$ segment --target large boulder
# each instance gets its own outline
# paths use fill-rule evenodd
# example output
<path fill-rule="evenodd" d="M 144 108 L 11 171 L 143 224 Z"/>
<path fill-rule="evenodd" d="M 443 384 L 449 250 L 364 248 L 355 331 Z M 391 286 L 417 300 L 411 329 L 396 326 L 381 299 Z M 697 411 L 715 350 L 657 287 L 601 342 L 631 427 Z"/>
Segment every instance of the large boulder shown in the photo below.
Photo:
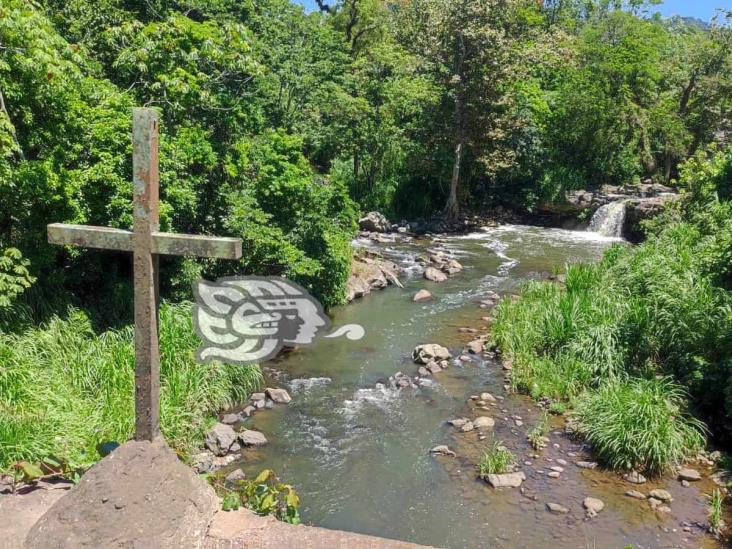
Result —
<path fill-rule="evenodd" d="M 243 446 L 262 446 L 267 444 L 268 442 L 264 434 L 258 431 L 246 429 L 241 431 L 238 435 L 239 440 Z"/>
<path fill-rule="evenodd" d="M 212 488 L 188 467 L 179 461 L 176 455 L 161 439 L 155 442 L 131 441 L 123 444 L 89 470 L 77 485 L 55 503 L 31 529 L 26 539 L 26 548 L 39 548 L 75 549 L 152 547 L 161 548 L 197 548 L 202 546 L 209 525 L 219 506 L 218 498 Z"/>
<path fill-rule="evenodd" d="M 485 479 L 493 488 L 514 487 L 520 487 L 526 479 L 525 473 L 519 471 L 519 472 L 499 474 L 486 474 Z"/>
<path fill-rule="evenodd" d="M 280 388 L 267 388 L 265 392 L 267 396 L 275 403 L 282 404 L 287 404 L 291 401 L 291 397 L 288 392 L 284 389 Z"/>
<path fill-rule="evenodd" d="M 359 220 L 359 228 L 363 231 L 384 233 L 390 231 L 391 225 L 386 217 L 378 212 L 374 211 L 369 213 L 364 217 Z"/>
<path fill-rule="evenodd" d="M 444 360 L 449 360 L 452 356 L 450 351 L 446 348 L 437 344 L 423 344 L 425 345 L 420 345 L 415 348 L 412 354 L 412 358 L 416 363 L 427 364 L 434 361 L 438 362 Z"/>

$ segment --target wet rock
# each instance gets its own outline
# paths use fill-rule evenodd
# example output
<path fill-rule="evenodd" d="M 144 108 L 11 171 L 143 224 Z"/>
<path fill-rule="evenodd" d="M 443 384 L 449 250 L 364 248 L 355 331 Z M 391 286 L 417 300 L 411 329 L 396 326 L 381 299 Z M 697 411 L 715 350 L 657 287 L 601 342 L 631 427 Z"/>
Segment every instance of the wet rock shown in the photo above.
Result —
<path fill-rule="evenodd" d="M 253 430 L 248 430 L 244 429 L 239 434 L 239 440 L 243 446 L 262 446 L 267 444 L 268 442 L 264 434 L 260 432 Z"/>
<path fill-rule="evenodd" d="M 633 484 L 643 484 L 647 482 L 647 479 L 640 473 L 636 471 L 631 471 L 623 476 L 624 480 Z"/>
<path fill-rule="evenodd" d="M 246 474 L 240 469 L 236 469 L 225 476 L 225 480 L 228 482 L 233 483 L 245 480 Z"/>
<path fill-rule="evenodd" d="M 480 400 L 486 402 L 490 402 L 494 403 L 498 400 L 490 393 L 486 392 L 480 394 L 479 399 Z"/>
<path fill-rule="evenodd" d="M 523 422 L 524 421 L 516 419 L 518 420 L 514 420 L 516 427 L 520 427 L 523 426 Z"/>
<path fill-rule="evenodd" d="M 456 428 L 460 428 L 464 425 L 470 421 L 466 418 L 456 418 L 458 419 L 449 420 L 447 423 L 451 425 Z"/>
<path fill-rule="evenodd" d="M 250 398 L 251 402 L 255 403 L 260 401 L 264 401 L 266 397 L 265 393 L 261 392 L 259 393 L 252 393 L 251 397 Z"/>
<path fill-rule="evenodd" d="M 669 507 L 665 505 L 660 505 L 656 510 L 657 512 L 667 514 L 672 512 L 670 507 Z"/>
<path fill-rule="evenodd" d="M 462 327 L 458 329 L 459 334 L 460 333 L 468 333 L 473 334 L 478 332 L 478 330 L 474 328 L 464 327 Z"/>
<path fill-rule="evenodd" d="M 463 432 L 469 432 L 474 431 L 475 427 L 473 423 L 474 422 L 468 421 L 459 428 Z"/>
<path fill-rule="evenodd" d="M 254 408 L 258 410 L 260 409 L 264 409 L 266 404 L 266 402 L 263 398 L 262 400 L 258 400 L 253 402 L 253 404 Z"/>
<path fill-rule="evenodd" d="M 481 416 L 473 420 L 473 424 L 476 429 L 490 429 L 494 427 L 495 423 L 494 419 L 490 417 L 485 416 Z"/>
<path fill-rule="evenodd" d="M 583 506 L 587 511 L 588 516 L 595 516 L 603 510 L 605 505 L 603 501 L 597 498 L 590 497 L 586 497 L 583 501 Z"/>
<path fill-rule="evenodd" d="M 236 414 L 230 413 L 232 414 L 225 414 L 222 419 L 221 422 L 227 425 L 232 425 L 239 422 L 242 418 L 238 415 L 240 414 Z"/>
<path fill-rule="evenodd" d="M 447 348 L 444 347 L 437 344 L 424 344 L 416 347 L 412 353 L 412 357 L 415 362 L 423 364 L 427 364 L 433 361 L 440 361 L 450 359 L 452 356 Z"/>
<path fill-rule="evenodd" d="M 424 366 L 420 366 L 418 369 L 418 375 L 420 375 L 422 377 L 428 377 L 432 375 L 430 371 L 425 368 Z"/>
<path fill-rule="evenodd" d="M 509 362 L 505 361 L 507 362 L 503 362 L 502 367 L 503 370 L 506 371 L 512 371 L 513 369 L 513 365 Z"/>
<path fill-rule="evenodd" d="M 415 294 L 413 298 L 414 303 L 415 302 L 421 302 L 428 301 L 433 299 L 433 296 L 429 291 L 422 289 Z"/>
<path fill-rule="evenodd" d="M 242 411 L 242 415 L 249 417 L 253 414 L 256 409 L 254 406 L 248 405 Z"/>
<path fill-rule="evenodd" d="M 464 268 L 461 263 L 454 259 L 450 259 L 445 263 L 441 266 L 441 270 L 449 275 L 453 275 L 461 272 Z"/>
<path fill-rule="evenodd" d="M 551 471 L 546 475 L 550 478 L 558 479 L 561 475 L 560 472 L 555 471 Z"/>
<path fill-rule="evenodd" d="M 483 342 L 480 340 L 476 340 L 469 342 L 467 345 L 468 352 L 472 354 L 479 354 L 483 352 Z"/>
<path fill-rule="evenodd" d="M 215 456 L 223 456 L 227 454 L 236 441 L 237 437 L 236 433 L 231 426 L 221 423 L 217 423 L 205 434 L 205 445 Z"/>
<path fill-rule="evenodd" d="M 513 472 L 515 473 L 493 474 L 485 475 L 485 479 L 493 488 L 514 487 L 520 487 L 526 479 L 524 472 Z"/>
<path fill-rule="evenodd" d="M 556 514 L 565 514 L 569 513 L 569 509 L 557 503 L 547 503 L 546 506 L 549 511 Z"/>
<path fill-rule="evenodd" d="M 667 490 L 661 489 L 655 489 L 650 492 L 650 497 L 659 500 L 663 502 L 669 502 L 673 501 L 673 497 Z"/>
<path fill-rule="evenodd" d="M 268 397 L 274 402 L 278 404 L 286 404 L 291 402 L 291 398 L 289 394 L 285 389 L 279 388 L 267 388 L 265 392 L 267 397 Z"/>
<path fill-rule="evenodd" d="M 598 466 L 597 462 L 583 461 L 577 461 L 576 464 L 578 468 L 593 470 L 597 468 Z"/>
<path fill-rule="evenodd" d="M 385 233 L 391 231 L 391 224 L 384 215 L 376 211 L 372 211 L 358 221 L 360 230 L 364 231 L 381 233 Z"/>
<path fill-rule="evenodd" d="M 451 457 L 456 457 L 456 453 L 449 449 L 448 445 L 439 445 L 431 449 L 430 453 L 434 455 L 443 455 Z"/>
<path fill-rule="evenodd" d="M 191 457 L 192 466 L 194 470 L 198 473 L 204 473 L 213 471 L 214 454 L 210 451 L 207 450 L 196 454 Z"/>
<path fill-rule="evenodd" d="M 427 364 L 426 369 L 433 375 L 438 373 L 442 371 L 443 368 L 436 362 L 435 361 L 431 361 Z"/>
<path fill-rule="evenodd" d="M 663 502 L 662 501 L 658 499 L 653 497 L 649 497 L 648 500 L 650 506 L 652 510 L 655 510 L 663 504 Z"/>
<path fill-rule="evenodd" d="M 553 471 L 560 473 L 564 472 L 564 468 L 560 466 L 553 466 L 549 468 Z"/>
<path fill-rule="evenodd" d="M 461 355 L 460 354 L 459 359 L 461 362 L 472 362 L 472 358 L 470 356 L 466 355 Z"/>
<path fill-rule="evenodd" d="M 427 267 L 425 270 L 423 275 L 425 279 L 438 283 L 445 282 L 448 278 L 446 274 L 433 267 Z"/>
<path fill-rule="evenodd" d="M 625 496 L 630 497 L 635 499 L 644 500 L 646 499 L 646 495 L 638 491 L 634 490 L 630 490 L 625 492 Z"/>
<path fill-rule="evenodd" d="M 692 482 L 701 480 L 701 474 L 696 470 L 688 468 L 684 468 L 679 471 L 678 476 L 679 480 Z"/>
<path fill-rule="evenodd" d="M 558 465 L 565 466 L 567 465 L 567 461 L 563 459 L 559 458 L 555 460 Z"/>

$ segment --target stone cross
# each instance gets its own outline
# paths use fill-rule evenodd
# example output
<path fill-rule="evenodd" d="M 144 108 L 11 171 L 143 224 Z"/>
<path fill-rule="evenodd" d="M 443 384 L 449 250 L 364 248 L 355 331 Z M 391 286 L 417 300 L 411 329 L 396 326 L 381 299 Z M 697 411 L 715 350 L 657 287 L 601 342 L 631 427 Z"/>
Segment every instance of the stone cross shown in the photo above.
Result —
<path fill-rule="evenodd" d="M 158 114 L 152 109 L 140 108 L 133 110 L 133 231 L 104 227 L 64 224 L 48 224 L 48 242 L 53 244 L 132 252 L 134 264 L 134 308 L 136 440 L 153 440 L 160 435 L 160 374 L 158 324 L 158 255 L 184 255 L 210 258 L 239 259 L 242 254 L 242 240 L 235 238 L 211 237 L 159 232 Z"/>

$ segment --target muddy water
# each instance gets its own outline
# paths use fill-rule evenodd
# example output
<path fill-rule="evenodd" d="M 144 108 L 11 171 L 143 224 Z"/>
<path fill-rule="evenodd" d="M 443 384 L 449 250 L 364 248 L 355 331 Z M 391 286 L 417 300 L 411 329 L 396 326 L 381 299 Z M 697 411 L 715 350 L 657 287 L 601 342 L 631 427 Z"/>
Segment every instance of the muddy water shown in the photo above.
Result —
<path fill-rule="evenodd" d="M 359 243 L 377 249 L 409 270 L 403 290 L 391 288 L 334 311 L 334 326 L 359 322 L 367 331 L 362 341 L 326 340 L 267 365 L 292 394 L 293 403 L 256 414 L 246 426 L 264 431 L 271 443 L 262 449 L 246 451 L 243 468 L 249 476 L 268 466 L 296 487 L 302 498 L 301 518 L 308 523 L 448 548 L 509 547 L 695 547 L 715 545 L 697 526 L 682 532 L 682 523 L 705 520 L 704 485 L 685 488 L 671 479 L 653 485 L 631 486 L 611 473 L 578 469 L 573 463 L 586 455 L 581 445 L 565 436 L 557 419 L 548 448 L 537 454 L 526 444 L 526 432 L 537 420 L 540 411 L 525 397 L 505 395 L 502 367 L 493 361 L 456 365 L 436 377 L 432 386 L 399 391 L 380 384 L 397 371 L 413 374 L 417 370 L 409 355 L 416 344 L 432 342 L 444 344 L 459 354 L 469 337 L 457 333 L 460 326 L 480 327 L 487 312 L 476 304 L 489 289 L 504 294 L 516 291 L 522 282 L 566 263 L 597 260 L 612 240 L 585 233 L 514 226 L 506 226 L 484 233 L 445 238 L 444 249 L 453 252 L 467 269 L 440 286 L 423 280 L 414 258 L 434 243 L 410 241 L 387 244 Z M 480 453 L 496 437 L 515 452 L 527 478 L 523 490 L 493 490 L 475 476 Z M 478 415 L 469 402 L 470 395 L 486 390 L 507 397 L 488 413 L 497 420 L 493 436 L 479 442 L 476 432 L 461 434 L 445 423 L 450 418 Z M 645 492 L 663 484 L 674 496 L 670 514 L 659 515 L 647 508 L 647 504 L 623 496 L 624 491 L 635 488 Z M 581 503 L 585 496 L 600 497 L 607 505 L 597 518 L 585 520 Z M 447 444 L 458 453 L 458 458 L 431 457 L 428 450 L 439 444 Z M 429 288 L 437 300 L 417 305 L 411 299 L 416 289 Z M 568 461 L 559 480 L 545 476 L 557 459 Z M 567 515 L 551 515 L 544 506 L 552 501 L 571 509 Z"/>

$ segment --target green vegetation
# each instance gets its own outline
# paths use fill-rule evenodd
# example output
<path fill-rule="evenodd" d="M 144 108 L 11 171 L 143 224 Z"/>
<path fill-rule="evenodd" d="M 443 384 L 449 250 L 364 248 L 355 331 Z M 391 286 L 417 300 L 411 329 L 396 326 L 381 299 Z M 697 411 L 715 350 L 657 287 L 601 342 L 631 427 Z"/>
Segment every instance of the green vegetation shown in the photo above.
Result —
<path fill-rule="evenodd" d="M 489 474 L 500 474 L 508 472 L 510 467 L 515 463 L 515 457 L 512 452 L 505 447 L 502 442 L 496 441 L 491 447 L 484 452 L 480 460 L 479 467 L 480 476 L 483 477 Z"/>
<path fill-rule="evenodd" d="M 723 501 L 724 499 L 719 489 L 715 489 L 709 500 L 709 511 L 708 516 L 710 528 L 710 531 L 716 535 L 720 533 L 722 528 L 723 522 L 722 518 L 723 514 Z"/>
<path fill-rule="evenodd" d="M 44 326 L 17 334 L 0 334 L 0 355 L 3 367 L 0 371 L 0 470 L 7 470 L 15 461 L 40 462 L 50 455 L 69 464 L 72 469 L 89 466 L 100 458 L 99 446 L 108 441 L 125 442 L 134 432 L 134 353 L 131 328 L 95 333 L 88 318 L 81 311 L 72 311 L 66 319 L 54 317 Z M 191 325 L 190 305 L 162 306 L 161 318 L 161 428 L 171 446 L 184 455 L 199 448 L 210 417 L 224 407 L 247 397 L 262 382 L 259 368 L 219 364 L 199 365 L 194 362 L 194 352 L 199 343 Z"/>
<path fill-rule="evenodd" d="M 651 473 L 662 471 L 693 453 L 702 443 L 702 425 L 688 413 L 687 392 L 695 413 L 705 419 L 713 432 L 725 437 L 732 413 L 732 275 L 732 206 L 729 189 L 732 182 L 732 149 L 700 154 L 682 166 L 680 183 L 687 192 L 683 201 L 648 226 L 648 240 L 636 248 L 613 246 L 599 265 L 574 265 L 567 268 L 565 285 L 549 282 L 528 283 L 520 300 L 501 302 L 492 334 L 513 366 L 513 384 L 533 396 L 568 403 L 575 401 L 578 426 L 608 465 L 622 468 L 643 467 Z"/>
<path fill-rule="evenodd" d="M 255 479 L 236 481 L 234 488 L 228 488 L 220 479 L 214 480 L 214 486 L 223 497 L 222 510 L 227 511 L 236 510 L 242 505 L 260 515 L 273 515 L 279 520 L 292 524 L 300 524 L 300 518 L 298 509 L 300 502 L 299 497 L 292 486 L 280 482 L 272 470 L 263 470 Z"/>
<path fill-rule="evenodd" d="M 540 421 L 527 432 L 527 438 L 529 442 L 536 451 L 542 449 L 546 446 L 546 442 L 545 438 L 549 431 L 550 427 L 548 414 L 544 412 Z"/>

